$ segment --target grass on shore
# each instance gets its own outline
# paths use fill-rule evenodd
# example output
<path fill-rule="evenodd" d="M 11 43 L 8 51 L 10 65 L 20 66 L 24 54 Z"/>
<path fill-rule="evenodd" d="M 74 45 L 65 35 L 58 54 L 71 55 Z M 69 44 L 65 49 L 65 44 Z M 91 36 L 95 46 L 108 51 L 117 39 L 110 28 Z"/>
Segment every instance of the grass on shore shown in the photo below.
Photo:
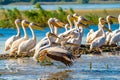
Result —
<path fill-rule="evenodd" d="M 77 13 L 81 15 L 82 16 L 83 16 L 89 20 L 93 20 L 91 21 L 95 24 L 99 23 L 98 22 L 98 17 L 106 17 L 107 15 L 111 15 L 117 17 L 120 13 L 120 9 L 104 9 L 88 10 L 72 10 L 74 9 L 66 10 L 61 9 L 63 8 L 58 8 L 58 10 L 45 10 L 41 7 L 38 6 L 38 8 L 34 10 L 32 10 L 20 11 L 16 9 L 10 10 L 0 10 L 0 27 L 3 28 L 10 28 L 12 26 L 16 26 L 14 25 L 14 21 L 16 18 L 25 19 L 26 19 L 33 22 L 39 23 L 41 27 L 45 27 L 49 26 L 47 24 L 48 19 L 52 17 L 55 17 L 66 23 L 67 23 L 67 15 L 70 14 Z"/>

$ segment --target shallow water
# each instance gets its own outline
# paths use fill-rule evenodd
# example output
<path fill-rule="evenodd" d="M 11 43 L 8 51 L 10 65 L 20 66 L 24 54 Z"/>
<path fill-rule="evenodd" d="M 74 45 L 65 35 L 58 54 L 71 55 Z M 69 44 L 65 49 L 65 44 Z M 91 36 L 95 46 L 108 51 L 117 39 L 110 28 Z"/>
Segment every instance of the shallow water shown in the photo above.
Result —
<path fill-rule="evenodd" d="M 25 58 L 21 59 L 1 60 L 0 63 L 3 63 L 0 66 L 0 79 L 4 79 L 7 80 L 7 79 L 11 80 L 15 79 L 14 80 L 18 79 L 17 80 L 27 79 L 25 80 L 40 80 L 40 79 L 44 80 L 48 79 L 53 80 L 53 79 L 66 80 L 80 80 L 78 79 L 87 80 L 119 80 L 120 78 L 120 63 L 119 65 L 120 60 L 120 56 L 110 55 L 96 56 L 82 55 L 82 57 L 76 60 L 72 66 L 70 67 L 66 67 L 61 63 L 54 61 L 52 62 L 55 64 L 48 66 L 43 66 L 38 63 L 34 62 L 31 58 Z M 90 69 L 90 63 L 92 63 L 92 69 Z M 108 68 L 105 66 L 108 65 Z M 103 54 L 108 54 L 106 53 L 105 53 Z"/>
<path fill-rule="evenodd" d="M 110 53 L 104 53 L 102 54 L 104 55 L 100 56 L 82 55 L 81 58 L 78 59 L 74 61 L 74 63 L 71 67 L 67 67 L 63 64 L 59 62 L 53 61 L 52 60 L 53 64 L 54 65 L 44 66 L 39 63 L 36 63 L 36 62 L 31 59 L 33 58 L 24 58 L 5 60 L 0 60 L 0 80 L 44 80 L 48 79 L 53 80 L 53 79 L 66 80 L 81 80 L 79 79 L 86 80 L 119 80 L 120 78 L 120 63 L 119 65 L 120 59 L 120 52 L 116 52 L 117 54 L 118 55 L 114 55 Z M 3 53 L 5 40 L 11 36 L 16 34 L 16 30 L 14 29 L 0 29 L 0 33 L 1 33 L 5 36 L 1 36 L 0 39 L 0 53 Z M 38 41 L 44 37 L 46 32 L 49 32 L 49 28 L 45 28 L 43 31 L 35 30 L 35 33 L 37 37 L 37 41 Z M 82 43 L 86 44 L 85 43 L 86 36 L 89 30 L 87 29 L 85 29 Z M 118 29 L 118 24 L 114 24 L 112 28 L 113 30 Z M 89 26 L 95 30 L 97 30 L 97 26 Z M 31 34 L 28 28 L 27 31 L 29 35 L 30 38 L 31 36 Z M 64 29 L 60 29 L 59 32 L 59 33 L 64 32 Z M 90 64 L 92 63 L 92 68 L 90 68 Z M 23 36 L 23 32 L 22 32 L 22 36 Z M 22 28 L 21 30 L 22 31 Z"/>
<path fill-rule="evenodd" d="M 68 5 L 70 4 L 66 5 L 67 4 L 63 5 L 41 5 L 43 9 L 48 10 L 55 10 L 59 8 L 57 7 L 62 7 L 64 9 L 70 9 L 68 8 L 77 9 L 111 9 L 120 8 L 120 4 L 119 3 L 117 4 L 72 4 Z M 30 10 L 34 9 L 34 5 L 1 5 L 0 8 L 11 9 L 16 8 L 20 10 Z"/>

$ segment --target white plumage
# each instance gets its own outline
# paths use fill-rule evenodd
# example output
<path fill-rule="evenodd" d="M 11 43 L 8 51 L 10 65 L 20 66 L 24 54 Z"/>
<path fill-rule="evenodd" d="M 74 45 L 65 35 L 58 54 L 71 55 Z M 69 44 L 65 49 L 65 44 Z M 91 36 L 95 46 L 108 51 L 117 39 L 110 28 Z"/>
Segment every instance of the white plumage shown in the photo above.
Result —
<path fill-rule="evenodd" d="M 6 40 L 5 45 L 5 50 L 3 51 L 6 51 L 10 49 L 13 42 L 18 39 L 20 38 L 20 30 L 18 24 L 19 22 L 20 24 L 22 20 L 18 19 L 17 20 L 16 18 L 15 23 L 17 29 L 17 33 L 18 34 L 14 35 L 8 39 Z"/>
<path fill-rule="evenodd" d="M 117 45 L 119 41 L 120 43 L 120 32 L 118 33 L 116 33 L 110 40 L 110 41 L 109 45 L 116 44 L 117 42 Z"/>
<path fill-rule="evenodd" d="M 17 39 L 19 40 L 14 41 L 11 47 L 11 51 L 10 55 L 14 55 L 14 54 L 18 49 L 20 43 L 26 40 L 28 40 L 28 36 L 25 28 L 24 25 L 28 26 L 29 22 L 25 20 L 22 21 L 22 26 L 24 33 L 24 37 Z"/>
<path fill-rule="evenodd" d="M 34 48 L 36 44 L 36 34 L 35 36 L 33 29 L 31 28 L 37 25 L 33 23 L 30 23 L 29 26 L 30 29 L 33 37 L 30 39 L 24 41 L 20 43 L 19 47 L 18 48 L 18 54 L 19 56 L 21 52 L 25 52 L 29 53 L 30 51 L 30 50 Z"/>
<path fill-rule="evenodd" d="M 98 27 L 102 27 L 101 28 L 102 35 L 96 38 L 91 42 L 90 46 L 90 50 L 94 49 L 92 48 L 100 49 L 101 46 L 105 44 L 106 39 L 106 35 L 103 29 L 105 26 L 101 24 L 103 23 L 101 23 L 99 23 L 101 25 Z M 99 20 L 99 22 L 103 22 L 104 23 L 105 22 L 107 21 L 105 19 L 100 17 Z"/>

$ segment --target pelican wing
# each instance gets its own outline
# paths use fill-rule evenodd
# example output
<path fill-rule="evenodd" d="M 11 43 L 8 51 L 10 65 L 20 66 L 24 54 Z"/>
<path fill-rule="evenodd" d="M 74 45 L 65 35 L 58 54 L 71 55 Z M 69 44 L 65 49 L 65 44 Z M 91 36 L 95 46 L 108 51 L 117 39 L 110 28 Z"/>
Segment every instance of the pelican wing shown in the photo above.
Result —
<path fill-rule="evenodd" d="M 69 59 L 67 55 L 66 57 L 66 54 L 59 52 L 51 52 L 50 54 L 50 52 L 46 55 L 52 59 L 57 60 L 55 61 L 59 61 L 63 63 L 67 66 L 71 66 L 73 63 L 70 59 L 70 57 Z"/>

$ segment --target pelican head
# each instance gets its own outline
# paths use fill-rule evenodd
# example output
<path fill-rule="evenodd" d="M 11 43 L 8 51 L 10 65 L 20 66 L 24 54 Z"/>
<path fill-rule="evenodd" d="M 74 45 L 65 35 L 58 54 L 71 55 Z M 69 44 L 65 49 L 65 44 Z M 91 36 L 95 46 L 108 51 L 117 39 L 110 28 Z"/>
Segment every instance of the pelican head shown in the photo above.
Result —
<path fill-rule="evenodd" d="M 103 25 L 99 26 L 102 27 L 102 28 L 107 30 L 107 31 L 111 32 L 111 30 L 107 28 L 104 24 L 108 23 L 107 22 L 105 19 L 105 18 L 100 17 L 99 20 L 99 22 Z"/>
<path fill-rule="evenodd" d="M 89 21 L 83 17 L 81 16 L 78 17 L 78 22 L 82 22 L 83 24 L 88 25 L 90 24 L 90 21 Z"/>
<path fill-rule="evenodd" d="M 66 17 L 72 21 L 76 19 L 75 18 L 73 15 L 70 14 Z"/>
<path fill-rule="evenodd" d="M 54 26 L 58 28 L 62 28 L 65 24 L 59 20 L 55 18 L 51 18 L 48 20 L 48 24 L 49 23 Z"/>
<path fill-rule="evenodd" d="M 25 27 L 29 26 L 30 22 L 26 21 L 28 20 L 23 20 L 22 23 Z"/>
<path fill-rule="evenodd" d="M 55 18 L 55 23 L 59 25 L 60 27 L 65 26 L 65 24 L 59 20 Z"/>
<path fill-rule="evenodd" d="M 16 19 L 15 22 L 16 23 L 20 24 L 22 21 L 21 19 Z"/>
<path fill-rule="evenodd" d="M 70 28 L 70 25 L 69 24 L 65 24 L 65 28 Z"/>
<path fill-rule="evenodd" d="M 38 27 L 41 26 L 33 22 L 32 22 L 28 25 L 31 26 L 33 28 L 38 30 L 42 30 L 44 28 Z"/>
<path fill-rule="evenodd" d="M 76 13 L 74 14 L 73 15 L 74 19 L 77 21 L 79 16 L 80 15 Z"/>
<path fill-rule="evenodd" d="M 114 22 L 117 22 L 118 20 L 116 17 L 109 15 L 106 17 L 107 22 L 111 24 Z"/>
<path fill-rule="evenodd" d="M 100 16 L 99 21 L 100 23 L 104 25 L 105 24 L 107 23 L 106 19 L 101 17 Z"/>

